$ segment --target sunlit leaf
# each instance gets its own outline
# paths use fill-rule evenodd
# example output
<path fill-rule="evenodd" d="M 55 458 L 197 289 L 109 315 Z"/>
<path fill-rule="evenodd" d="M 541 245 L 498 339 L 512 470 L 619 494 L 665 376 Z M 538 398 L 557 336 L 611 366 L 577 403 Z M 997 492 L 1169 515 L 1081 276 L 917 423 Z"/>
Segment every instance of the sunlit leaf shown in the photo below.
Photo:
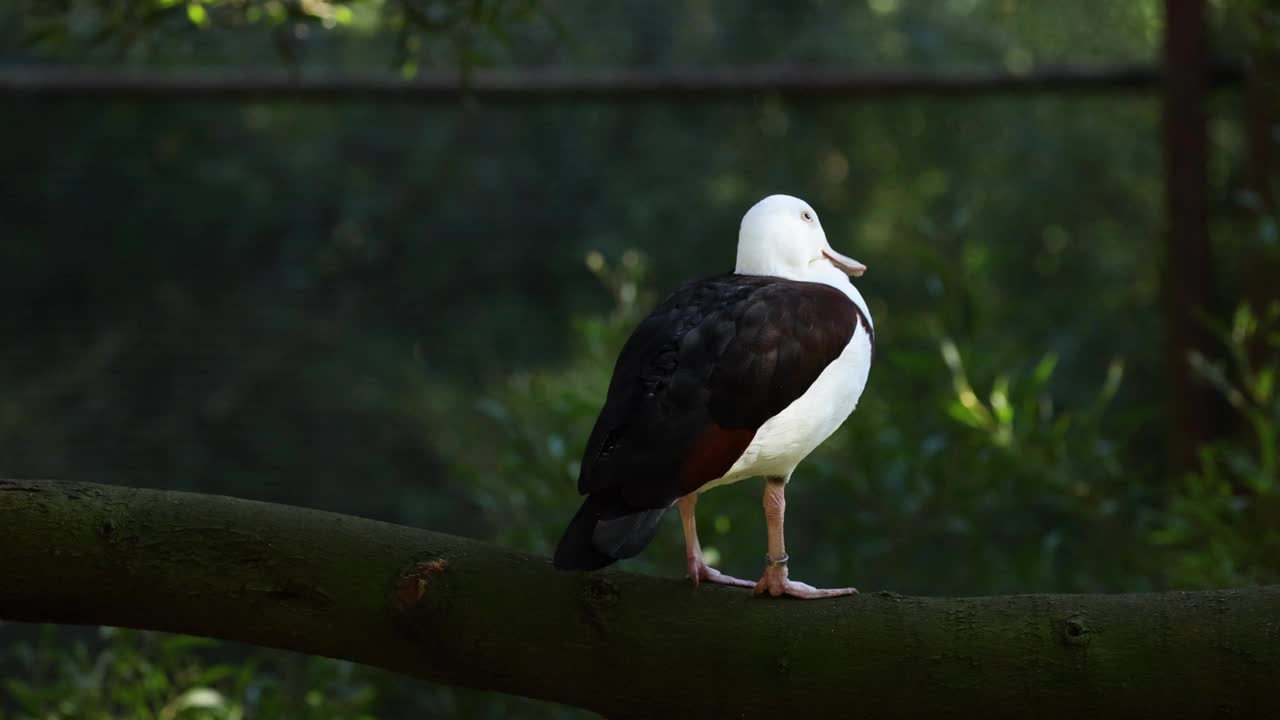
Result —
<path fill-rule="evenodd" d="M 1275 387 L 1275 379 L 1277 372 L 1277 368 L 1273 367 L 1266 367 L 1259 370 L 1252 384 L 1252 396 L 1255 402 L 1262 404 L 1269 403 L 1273 395 Z"/>
<path fill-rule="evenodd" d="M 1046 353 L 1037 364 L 1032 374 L 1033 384 L 1037 387 L 1043 386 L 1051 377 L 1057 365 L 1058 359 L 1056 354 L 1052 353 Z"/>
<path fill-rule="evenodd" d="M 203 5 L 195 2 L 189 2 L 186 8 L 187 16 L 192 24 L 197 26 L 204 27 L 209 24 L 208 14 Z"/>
<path fill-rule="evenodd" d="M 990 397 L 991 408 L 995 415 L 998 422 L 1003 426 L 1011 425 L 1014 417 L 1014 410 L 1009 401 L 1009 376 L 1001 375 L 995 382 Z"/>
<path fill-rule="evenodd" d="M 954 402 L 947 405 L 946 409 L 948 414 L 953 418 L 971 427 L 980 429 L 985 426 L 981 417 L 971 410 L 971 408 L 960 402 Z"/>

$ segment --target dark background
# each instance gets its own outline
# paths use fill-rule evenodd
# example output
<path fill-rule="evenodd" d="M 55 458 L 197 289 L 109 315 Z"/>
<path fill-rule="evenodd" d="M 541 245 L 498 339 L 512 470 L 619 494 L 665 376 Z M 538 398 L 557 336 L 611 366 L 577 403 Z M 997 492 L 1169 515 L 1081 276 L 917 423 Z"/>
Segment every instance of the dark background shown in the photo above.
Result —
<path fill-rule="evenodd" d="M 1280 580 L 1279 306 L 1274 289 L 1280 247 L 1270 195 L 1275 9 L 1265 2 L 1224 0 L 1206 7 L 1209 61 L 1239 70 L 1205 100 L 1208 167 L 1201 180 L 1211 261 L 1188 270 L 1208 289 L 1199 297 L 1166 268 L 1180 259 L 1168 233 L 1188 230 L 1168 208 L 1161 81 L 1107 93 L 796 95 L 775 92 L 620 99 L 385 101 L 367 97 L 43 97 L 0 92 L 0 476 L 60 478 L 218 493 L 310 506 L 483 538 L 546 555 L 577 504 L 575 466 L 623 338 L 658 297 L 686 279 L 731 268 L 740 215 L 767 193 L 795 193 L 814 204 L 834 246 L 870 265 L 858 283 L 877 321 L 877 361 L 858 412 L 795 474 L 787 533 L 799 579 L 932 595 L 1046 591 L 1107 592 L 1250 585 Z M 0 58 L 8 69 L 68 64 L 181 72 L 270 68 L 311 76 L 362 71 L 407 77 L 448 69 L 706 68 L 788 63 L 939 72 L 975 66 L 1018 75 L 1061 62 L 1100 67 L 1161 61 L 1164 8 L 1158 1 L 1049 3 L 1012 0 L 622 3 L 225 1 L 30 2 L 0 7 Z M 0 717 L 304 717 L 547 717 L 573 714 L 553 706 L 411 683 L 348 664 L 148 634 L 0 626 Z M 708 494 L 700 505 L 704 546 L 722 570 L 750 578 L 759 572 L 764 536 L 757 486 L 749 482 Z M 629 569 L 667 575 L 684 573 L 676 521 Z M 1185 367 L 1207 410 L 1190 419 L 1179 408 Z M 1194 343 L 1170 352 L 1170 318 L 1195 318 Z"/>

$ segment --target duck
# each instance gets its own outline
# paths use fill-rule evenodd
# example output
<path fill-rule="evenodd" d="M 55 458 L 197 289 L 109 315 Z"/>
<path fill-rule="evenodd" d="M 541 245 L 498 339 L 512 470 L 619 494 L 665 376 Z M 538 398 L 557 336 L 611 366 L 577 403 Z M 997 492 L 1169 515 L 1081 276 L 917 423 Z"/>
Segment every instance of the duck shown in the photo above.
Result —
<path fill-rule="evenodd" d="M 867 384 L 876 334 L 868 305 L 850 279 L 863 276 L 867 266 L 833 249 L 813 206 L 797 197 L 779 194 L 763 198 L 744 213 L 739 229 L 734 271 L 685 283 L 663 300 L 635 327 L 617 358 L 602 408 L 588 438 L 576 487 L 585 498 L 557 544 L 553 562 L 558 569 L 591 572 L 636 555 L 654 539 L 661 519 L 672 506 L 678 509 L 684 534 L 688 576 L 695 586 L 703 582 L 751 589 L 759 595 L 814 599 L 856 594 L 856 588 L 818 588 L 790 579 L 784 532 L 786 488 L 798 466 L 851 416 Z M 710 567 L 698 539 L 695 511 L 700 494 L 758 476 L 764 478 L 763 507 L 767 536 L 763 573 L 758 581 L 738 579 Z"/>

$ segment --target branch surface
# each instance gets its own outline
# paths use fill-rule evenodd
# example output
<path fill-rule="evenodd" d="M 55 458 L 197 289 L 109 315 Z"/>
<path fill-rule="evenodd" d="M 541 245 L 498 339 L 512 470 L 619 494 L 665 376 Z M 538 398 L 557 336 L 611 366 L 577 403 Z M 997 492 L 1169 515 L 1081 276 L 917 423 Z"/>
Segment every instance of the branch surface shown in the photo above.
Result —
<path fill-rule="evenodd" d="M 0 480 L 0 618 L 19 621 L 114 625 L 207 636 L 346 659 L 434 681 L 530 696 L 587 708 L 612 717 L 1014 717 L 1059 718 L 1259 716 L 1280 718 L 1280 588 L 1131 595 L 1031 595 L 942 599 L 876 593 L 822 602 L 754 598 L 747 591 L 639 576 L 614 570 L 588 574 L 555 571 L 548 560 L 470 540 L 343 515 L 225 497 L 67 482 Z"/>

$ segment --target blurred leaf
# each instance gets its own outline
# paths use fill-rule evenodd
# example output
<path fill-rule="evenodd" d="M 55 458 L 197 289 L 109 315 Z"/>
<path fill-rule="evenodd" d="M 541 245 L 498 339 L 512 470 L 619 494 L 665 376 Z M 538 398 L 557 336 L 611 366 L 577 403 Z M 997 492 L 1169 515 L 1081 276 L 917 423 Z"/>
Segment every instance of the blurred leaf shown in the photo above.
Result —
<path fill-rule="evenodd" d="M 204 6 L 196 2 L 189 2 L 186 7 L 187 15 L 192 24 L 200 27 L 204 27 L 208 26 L 209 22 L 208 14 Z"/>

